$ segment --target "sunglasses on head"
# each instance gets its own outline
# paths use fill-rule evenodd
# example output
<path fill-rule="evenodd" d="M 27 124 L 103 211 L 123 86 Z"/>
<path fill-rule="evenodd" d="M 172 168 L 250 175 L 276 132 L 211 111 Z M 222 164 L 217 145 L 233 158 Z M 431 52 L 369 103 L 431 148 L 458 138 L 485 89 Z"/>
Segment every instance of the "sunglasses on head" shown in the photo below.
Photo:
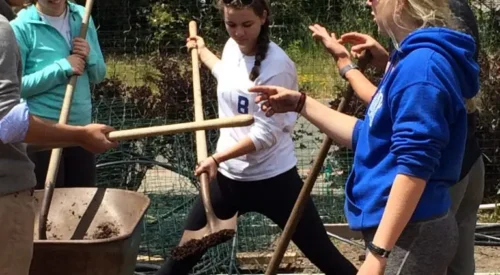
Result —
<path fill-rule="evenodd" d="M 248 5 L 252 4 L 254 0 L 237 0 L 237 1 L 241 2 L 242 5 Z M 223 3 L 226 4 L 230 4 L 235 0 L 223 0 Z"/>

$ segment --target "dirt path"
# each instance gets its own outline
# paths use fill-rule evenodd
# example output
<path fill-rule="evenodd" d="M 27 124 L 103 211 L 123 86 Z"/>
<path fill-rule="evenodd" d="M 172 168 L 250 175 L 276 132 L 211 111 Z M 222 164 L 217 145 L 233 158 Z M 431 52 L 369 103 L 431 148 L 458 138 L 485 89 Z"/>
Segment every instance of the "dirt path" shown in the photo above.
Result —
<path fill-rule="evenodd" d="M 498 272 L 500 275 L 500 247 L 476 246 L 475 250 L 476 268 L 476 272 L 486 273 L 484 272 L 493 273 Z M 343 242 L 339 242 L 335 241 L 336 245 L 339 249 L 349 260 L 358 267 L 363 263 L 359 259 L 359 257 L 363 252 L 358 248 Z"/>
<path fill-rule="evenodd" d="M 483 273 L 500 274 L 500 247 L 476 246 L 475 250 L 476 268 L 476 273 Z M 358 258 L 363 254 L 363 250 L 357 247 L 340 241 L 334 240 L 335 245 L 340 251 L 344 255 L 356 266 L 359 268 L 363 262 Z M 319 273 L 319 271 L 299 252 L 300 256 L 296 258 L 295 264 L 290 265 L 290 271 L 294 271 L 298 274 Z M 297 248 L 292 244 L 287 252 L 298 252 Z"/>

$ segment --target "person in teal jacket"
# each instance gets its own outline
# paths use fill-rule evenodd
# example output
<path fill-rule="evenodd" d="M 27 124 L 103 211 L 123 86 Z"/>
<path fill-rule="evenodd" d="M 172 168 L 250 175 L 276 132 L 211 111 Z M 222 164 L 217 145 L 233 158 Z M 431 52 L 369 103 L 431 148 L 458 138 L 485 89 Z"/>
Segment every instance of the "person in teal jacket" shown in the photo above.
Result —
<path fill-rule="evenodd" d="M 97 84 L 105 78 L 106 72 L 106 67 L 99 43 L 96 28 L 91 17 L 89 24 L 86 39 L 79 38 L 84 11 L 83 6 L 64 0 L 37 0 L 17 14 L 17 18 L 11 21 L 20 50 L 23 64 L 23 72 L 21 96 L 27 104 L 34 115 L 51 121 L 58 122 L 67 85 L 71 76 L 77 75 L 78 79 L 73 95 L 68 124 L 73 125 L 86 125 L 91 123 L 92 108 L 91 95 L 91 84 Z M 71 147 L 63 150 L 59 172 L 56 182 L 56 187 L 86 187 L 95 185 L 95 155 L 79 147 Z M 50 158 L 50 151 L 33 153 L 30 157 L 35 164 L 35 170 L 37 177 L 37 188 L 43 188 Z"/>

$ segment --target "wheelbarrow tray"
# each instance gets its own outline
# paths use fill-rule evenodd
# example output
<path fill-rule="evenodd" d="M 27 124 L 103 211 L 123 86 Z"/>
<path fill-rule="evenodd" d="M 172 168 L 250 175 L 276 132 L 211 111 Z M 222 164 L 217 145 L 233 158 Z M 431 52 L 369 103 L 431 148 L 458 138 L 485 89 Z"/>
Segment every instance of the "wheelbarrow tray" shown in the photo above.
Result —
<path fill-rule="evenodd" d="M 140 193 L 118 189 L 96 188 L 55 188 L 48 217 L 47 234 L 47 240 L 39 240 L 38 233 L 38 221 L 44 194 L 44 190 L 35 190 L 35 205 L 36 215 L 35 219 L 34 248 L 33 258 L 30 269 L 30 275 L 129 275 L 134 274 L 135 266 L 141 238 L 143 218 L 150 202 L 148 197 Z"/>

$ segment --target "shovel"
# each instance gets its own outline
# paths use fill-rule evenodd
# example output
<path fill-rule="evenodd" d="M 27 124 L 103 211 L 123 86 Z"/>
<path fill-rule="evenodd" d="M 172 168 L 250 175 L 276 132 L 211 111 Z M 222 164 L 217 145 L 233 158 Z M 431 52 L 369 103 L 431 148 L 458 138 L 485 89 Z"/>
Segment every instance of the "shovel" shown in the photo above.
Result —
<path fill-rule="evenodd" d="M 58 173 L 62 150 L 60 147 L 52 150 L 45 183 L 45 193 L 42 204 L 41 212 L 39 218 L 39 236 L 40 240 L 45 240 L 46 238 L 47 219 L 55 185 L 55 181 Z M 63 103 L 59 119 L 59 124 L 67 124 L 68 118 L 73 96 L 74 88 L 77 82 L 78 75 L 73 75 L 70 80 L 67 86 Z M 80 37 L 84 39 L 86 38 L 87 31 L 94 0 L 86 0 L 85 11 L 82 21 L 80 33 Z"/>
<path fill-rule="evenodd" d="M 254 121 L 253 115 L 239 115 L 228 118 L 221 118 L 206 120 L 199 122 L 190 122 L 167 125 L 130 129 L 126 130 L 112 131 L 108 133 L 108 139 L 111 141 L 123 141 L 162 135 L 170 135 L 185 132 L 191 132 L 201 130 L 217 129 L 231 127 L 242 127 L 251 125 Z M 29 144 L 27 149 L 29 153 L 40 151 L 49 150 L 56 148 L 63 148 L 67 147 L 78 146 L 77 144 L 67 144 L 55 143 L 53 144 L 45 145 Z"/>
<path fill-rule="evenodd" d="M 272 275 L 276 274 L 290 241 L 292 236 L 301 217 L 308 198 L 310 194 L 323 165 L 324 161 L 333 142 L 328 136 L 325 136 L 319 152 L 313 164 L 313 167 L 304 184 L 290 215 L 276 249 L 272 257 L 269 265 L 266 271 L 265 275 Z M 337 109 L 338 112 L 343 112 L 346 107 L 349 103 L 354 93 L 353 88 L 349 85 Z M 372 55 L 369 51 L 365 51 L 358 61 L 358 66 L 361 71 L 365 69 L 372 59 Z"/>
<path fill-rule="evenodd" d="M 238 212 L 232 218 L 225 220 L 219 219 L 215 214 L 212 207 L 210 195 L 209 181 L 207 173 L 203 173 L 200 177 L 201 196 L 205 210 L 206 218 L 207 222 L 206 226 L 196 231 L 185 230 L 178 246 L 172 250 L 171 256 L 175 260 L 181 260 L 189 256 L 200 253 L 209 248 L 225 242 L 233 238 L 236 232 Z M 203 115 L 202 100 L 200 80 L 198 52 L 196 48 L 191 50 L 192 60 L 193 81 L 194 103 L 195 121 L 203 121 Z M 207 151 L 205 131 L 201 130 L 196 132 L 197 159 L 199 162 L 207 158 Z M 197 35 L 197 25 L 195 21 L 189 22 L 189 31 L 191 37 Z"/>

